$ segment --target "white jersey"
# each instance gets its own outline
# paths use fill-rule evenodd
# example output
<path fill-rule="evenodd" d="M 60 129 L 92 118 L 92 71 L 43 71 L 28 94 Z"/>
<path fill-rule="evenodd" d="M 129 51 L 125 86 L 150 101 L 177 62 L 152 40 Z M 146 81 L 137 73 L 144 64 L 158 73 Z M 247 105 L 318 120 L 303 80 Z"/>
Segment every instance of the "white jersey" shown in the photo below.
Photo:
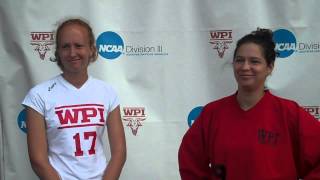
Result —
<path fill-rule="evenodd" d="M 118 97 L 112 87 L 104 82 L 90 77 L 80 89 L 78 89 L 65 80 L 61 74 L 52 79 L 38 85 L 31 89 L 21 104 L 28 106 L 40 113 L 44 117 L 46 125 L 46 132 L 48 143 L 48 151 L 49 161 L 59 174 L 63 180 L 83 179 L 88 180 L 101 180 L 109 159 L 110 155 L 105 155 L 102 142 L 107 139 L 103 133 L 106 123 L 107 115 L 119 105 Z"/>

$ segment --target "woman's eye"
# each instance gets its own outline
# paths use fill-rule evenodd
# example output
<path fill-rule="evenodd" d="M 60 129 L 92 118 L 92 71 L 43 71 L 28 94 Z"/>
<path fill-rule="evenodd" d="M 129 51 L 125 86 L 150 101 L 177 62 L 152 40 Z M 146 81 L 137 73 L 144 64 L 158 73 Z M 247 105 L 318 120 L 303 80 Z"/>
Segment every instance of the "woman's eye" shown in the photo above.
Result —
<path fill-rule="evenodd" d="M 76 47 L 79 48 L 83 47 L 83 45 L 81 44 L 76 44 Z"/>
<path fill-rule="evenodd" d="M 71 47 L 67 44 L 64 45 L 62 45 L 61 48 L 64 49 Z"/>
<path fill-rule="evenodd" d="M 261 62 L 257 59 L 252 59 L 250 62 L 253 64 L 259 64 Z"/>
<path fill-rule="evenodd" d="M 238 58 L 236 58 L 235 61 L 236 63 L 240 63 L 244 62 L 244 59 Z"/>

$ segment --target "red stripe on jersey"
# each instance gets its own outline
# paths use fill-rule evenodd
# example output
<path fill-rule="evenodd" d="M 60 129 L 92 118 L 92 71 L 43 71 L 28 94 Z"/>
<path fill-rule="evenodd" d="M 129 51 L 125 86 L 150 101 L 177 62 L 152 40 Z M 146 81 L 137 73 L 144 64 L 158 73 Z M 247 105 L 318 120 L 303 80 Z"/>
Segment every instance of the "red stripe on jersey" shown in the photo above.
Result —
<path fill-rule="evenodd" d="M 72 108 L 70 107 L 82 107 L 93 106 L 104 107 L 104 105 L 100 104 L 79 104 L 77 105 L 71 105 L 65 106 L 55 107 L 55 109 Z"/>
<path fill-rule="evenodd" d="M 84 124 L 76 125 L 64 126 L 58 127 L 58 129 L 73 128 L 81 127 L 96 126 L 103 126 L 106 124 L 99 124 L 95 123 L 97 124 Z"/>

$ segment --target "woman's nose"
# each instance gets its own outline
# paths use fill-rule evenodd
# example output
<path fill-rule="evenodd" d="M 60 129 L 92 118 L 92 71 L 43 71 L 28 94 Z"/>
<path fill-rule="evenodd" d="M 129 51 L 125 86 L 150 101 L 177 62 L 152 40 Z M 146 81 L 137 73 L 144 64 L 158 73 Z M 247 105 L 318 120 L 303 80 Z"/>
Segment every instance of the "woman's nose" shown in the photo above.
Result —
<path fill-rule="evenodd" d="M 241 65 L 242 69 L 250 69 L 250 62 L 245 60 L 242 65 L 242 67 Z"/>
<path fill-rule="evenodd" d="M 76 49 L 73 47 L 71 47 L 70 50 L 70 56 L 72 57 L 76 55 Z"/>

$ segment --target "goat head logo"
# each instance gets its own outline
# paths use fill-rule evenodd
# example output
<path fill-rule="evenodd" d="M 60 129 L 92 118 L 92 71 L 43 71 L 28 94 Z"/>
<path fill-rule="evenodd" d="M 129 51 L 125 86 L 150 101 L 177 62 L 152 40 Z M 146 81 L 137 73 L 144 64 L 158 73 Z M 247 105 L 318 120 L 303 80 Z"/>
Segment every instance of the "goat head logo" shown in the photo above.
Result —
<path fill-rule="evenodd" d="M 50 49 L 51 51 L 50 46 L 54 44 L 51 42 L 31 42 L 33 43 L 29 43 L 33 46 L 34 46 L 34 50 L 38 52 L 40 59 L 44 60 L 46 54 Z"/>

